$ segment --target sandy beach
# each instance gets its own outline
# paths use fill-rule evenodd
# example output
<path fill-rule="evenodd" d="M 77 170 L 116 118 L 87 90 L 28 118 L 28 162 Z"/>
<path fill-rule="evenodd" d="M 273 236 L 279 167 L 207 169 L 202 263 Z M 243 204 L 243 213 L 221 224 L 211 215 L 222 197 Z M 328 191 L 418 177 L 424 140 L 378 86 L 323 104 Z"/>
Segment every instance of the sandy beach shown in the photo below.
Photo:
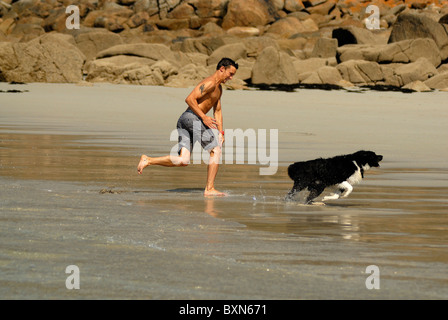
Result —
<path fill-rule="evenodd" d="M 278 131 L 278 168 L 273 175 L 260 175 L 261 163 L 222 163 L 215 186 L 230 195 L 222 198 L 204 198 L 202 194 L 206 177 L 206 165 L 202 163 L 182 168 L 147 167 L 141 176 L 136 173 L 140 154 L 159 156 L 169 154 L 175 143 L 169 139 L 179 116 L 187 108 L 184 99 L 192 89 L 101 84 L 87 85 L 63 84 L 34 84 L 14 85 L 0 82 L 0 243 L 0 299 L 7 299 L 335 299 L 448 299 L 448 161 L 448 124 L 447 92 L 405 93 L 400 92 L 299 90 L 292 92 L 257 91 L 224 91 L 222 102 L 225 129 Z M 370 169 L 348 198 L 330 202 L 325 206 L 304 206 L 298 201 L 285 203 L 284 197 L 293 185 L 285 170 L 292 162 L 355 152 L 362 149 L 384 155 L 381 167 Z M 80 289 L 68 289 L 66 267 L 73 264 L 79 268 Z M 366 267 L 378 266 L 380 289 L 368 289 Z M 12 89 L 24 92 L 4 92 Z"/>

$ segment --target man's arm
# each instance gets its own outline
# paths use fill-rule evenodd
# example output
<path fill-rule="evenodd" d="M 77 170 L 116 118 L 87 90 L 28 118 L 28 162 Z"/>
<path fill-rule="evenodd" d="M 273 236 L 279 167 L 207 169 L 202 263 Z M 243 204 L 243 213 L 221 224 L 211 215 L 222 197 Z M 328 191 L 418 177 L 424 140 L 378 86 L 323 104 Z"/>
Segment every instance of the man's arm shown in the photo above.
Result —
<path fill-rule="evenodd" d="M 214 90 L 213 82 L 209 80 L 205 80 L 197 85 L 185 100 L 187 104 L 193 111 L 197 115 L 201 118 L 205 125 L 211 128 L 217 128 L 216 120 L 212 118 L 207 116 L 199 107 L 198 101 L 205 97 L 208 94 Z"/>

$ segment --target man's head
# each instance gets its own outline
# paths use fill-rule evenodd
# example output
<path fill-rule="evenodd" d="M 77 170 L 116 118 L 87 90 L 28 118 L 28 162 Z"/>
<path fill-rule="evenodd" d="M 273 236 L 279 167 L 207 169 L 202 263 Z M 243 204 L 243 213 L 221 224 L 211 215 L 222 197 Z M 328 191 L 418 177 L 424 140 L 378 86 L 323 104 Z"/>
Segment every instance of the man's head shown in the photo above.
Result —
<path fill-rule="evenodd" d="M 216 70 L 219 70 L 222 74 L 222 79 L 224 79 L 223 83 L 224 82 L 228 81 L 226 80 L 231 80 L 235 73 L 238 68 L 238 64 L 236 62 L 229 58 L 222 58 L 217 65 Z"/>

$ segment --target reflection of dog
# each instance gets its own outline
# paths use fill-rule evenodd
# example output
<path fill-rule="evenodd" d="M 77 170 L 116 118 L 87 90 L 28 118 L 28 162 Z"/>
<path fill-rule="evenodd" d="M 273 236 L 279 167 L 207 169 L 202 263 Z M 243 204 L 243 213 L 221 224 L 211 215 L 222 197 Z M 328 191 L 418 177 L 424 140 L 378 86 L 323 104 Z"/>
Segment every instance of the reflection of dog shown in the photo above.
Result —
<path fill-rule="evenodd" d="M 351 193 L 353 189 L 352 185 L 361 181 L 364 176 L 364 171 L 372 167 L 379 167 L 379 162 L 383 159 L 383 155 L 377 155 L 371 151 L 359 151 L 352 154 L 338 156 L 326 159 L 321 158 L 303 162 L 296 162 L 288 167 L 288 175 L 294 182 L 293 188 L 288 194 L 286 199 L 291 199 L 298 192 L 306 188 L 310 192 L 305 203 L 310 203 L 323 192 L 326 187 L 335 186 L 339 189 L 331 195 L 323 198 L 322 201 L 337 199 L 340 197 L 346 197 Z"/>

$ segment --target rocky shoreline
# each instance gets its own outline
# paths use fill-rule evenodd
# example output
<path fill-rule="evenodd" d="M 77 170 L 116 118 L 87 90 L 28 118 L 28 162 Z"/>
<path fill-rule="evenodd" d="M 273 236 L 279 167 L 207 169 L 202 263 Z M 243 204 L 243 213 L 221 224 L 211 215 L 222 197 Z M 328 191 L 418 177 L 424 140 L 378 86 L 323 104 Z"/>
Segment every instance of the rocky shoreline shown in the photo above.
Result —
<path fill-rule="evenodd" d="M 236 60 L 240 66 L 235 78 L 225 86 L 229 89 L 245 89 L 251 87 L 263 89 L 326 88 L 376 88 L 382 90 L 400 90 L 404 92 L 448 91 L 448 3 L 442 0 L 424 1 L 393 0 L 381 1 L 325 0 L 85 0 L 78 1 L 59 0 L 0 0 L 0 81 L 7 82 L 91 83 L 102 82 L 125 84 L 189 87 L 211 73 L 221 57 L 226 56 Z M 79 28 L 70 29 L 69 20 L 75 12 L 65 12 L 69 5 L 75 5 L 79 12 Z M 373 20 L 365 8 L 375 5 L 379 19 L 377 28 L 366 28 Z"/>

